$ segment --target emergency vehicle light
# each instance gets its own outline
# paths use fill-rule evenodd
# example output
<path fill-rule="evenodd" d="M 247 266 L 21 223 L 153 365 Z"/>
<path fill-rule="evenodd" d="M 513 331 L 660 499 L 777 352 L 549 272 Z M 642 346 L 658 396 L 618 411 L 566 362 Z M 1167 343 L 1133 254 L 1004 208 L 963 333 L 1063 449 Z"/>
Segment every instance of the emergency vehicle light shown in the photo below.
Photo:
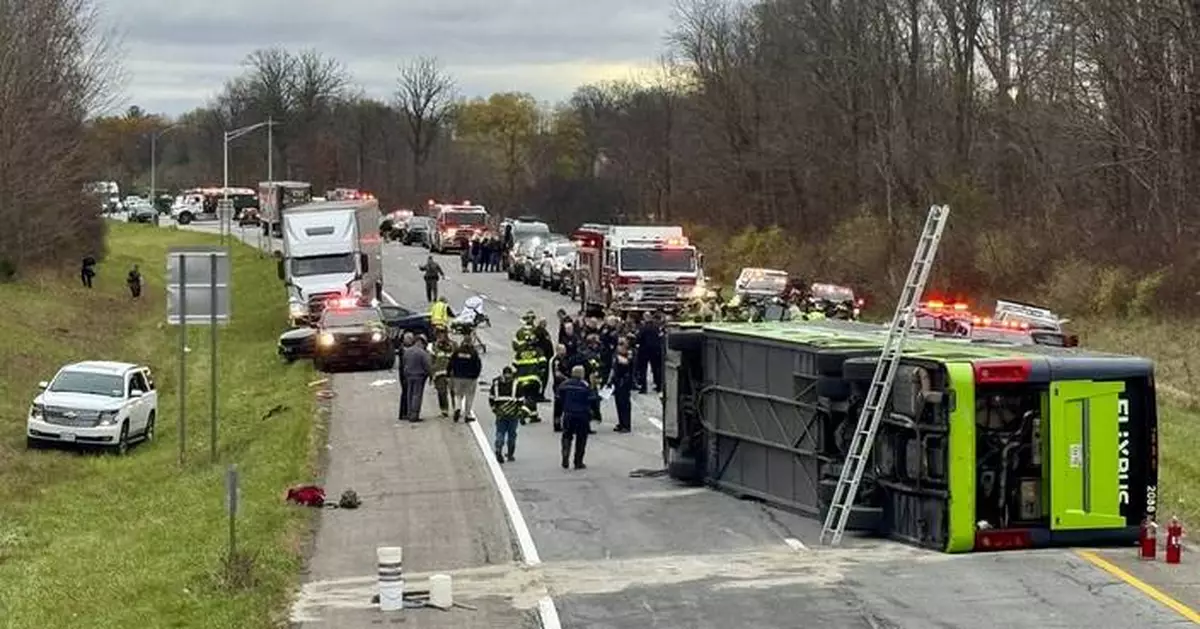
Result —
<path fill-rule="evenodd" d="M 354 298 L 331 298 L 328 303 L 329 307 L 336 309 L 351 309 L 353 308 L 358 304 Z"/>

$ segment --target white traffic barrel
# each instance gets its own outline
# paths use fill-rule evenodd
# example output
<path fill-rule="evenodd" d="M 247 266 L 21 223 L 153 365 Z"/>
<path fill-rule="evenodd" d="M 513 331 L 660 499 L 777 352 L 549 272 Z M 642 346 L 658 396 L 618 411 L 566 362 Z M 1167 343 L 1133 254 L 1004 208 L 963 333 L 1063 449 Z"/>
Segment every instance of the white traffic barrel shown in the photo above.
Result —
<path fill-rule="evenodd" d="M 385 612 L 390 611 L 401 611 L 404 607 L 404 582 L 402 564 L 402 547 L 378 547 L 377 552 L 379 591 L 380 610 Z"/>
<path fill-rule="evenodd" d="M 429 584 L 429 604 L 434 607 L 446 610 L 453 608 L 452 589 L 452 583 L 451 576 L 446 574 L 438 574 L 430 577 Z"/>

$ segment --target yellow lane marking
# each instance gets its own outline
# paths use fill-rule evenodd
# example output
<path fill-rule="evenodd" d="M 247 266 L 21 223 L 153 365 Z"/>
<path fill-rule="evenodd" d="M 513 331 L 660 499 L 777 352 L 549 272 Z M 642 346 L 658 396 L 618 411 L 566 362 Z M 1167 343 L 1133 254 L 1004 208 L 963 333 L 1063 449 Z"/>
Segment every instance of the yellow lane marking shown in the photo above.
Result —
<path fill-rule="evenodd" d="M 1114 576 L 1196 624 L 1200 625 L 1200 613 L 1166 594 L 1091 551 L 1077 550 L 1077 555 L 1108 573 Z"/>

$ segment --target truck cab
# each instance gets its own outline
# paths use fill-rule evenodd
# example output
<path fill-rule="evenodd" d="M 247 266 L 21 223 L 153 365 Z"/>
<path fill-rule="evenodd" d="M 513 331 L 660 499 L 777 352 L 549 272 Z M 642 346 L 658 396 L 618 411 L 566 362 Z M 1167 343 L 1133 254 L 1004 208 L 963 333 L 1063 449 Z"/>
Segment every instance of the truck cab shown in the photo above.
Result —
<path fill-rule="evenodd" d="M 469 201 L 461 204 L 441 204 L 431 203 L 429 215 L 435 220 L 434 230 L 430 233 L 429 248 L 432 253 L 442 253 L 454 250 L 460 250 L 468 247 L 473 238 L 481 237 L 488 232 L 488 212 L 483 205 L 472 205 Z"/>
<path fill-rule="evenodd" d="M 599 292 L 588 297 L 592 304 L 601 304 L 618 312 L 659 310 L 672 311 L 680 309 L 697 291 L 701 272 L 700 255 L 684 236 L 681 227 L 663 227 L 617 226 L 605 236 L 603 257 L 601 261 Z"/>
<path fill-rule="evenodd" d="M 282 215 L 283 256 L 279 263 L 278 274 L 288 288 L 289 318 L 293 325 L 310 325 L 318 321 L 327 304 L 338 300 L 351 299 L 367 306 L 380 298 L 382 293 L 381 244 L 378 228 L 379 210 L 375 200 L 313 203 L 289 208 Z"/>

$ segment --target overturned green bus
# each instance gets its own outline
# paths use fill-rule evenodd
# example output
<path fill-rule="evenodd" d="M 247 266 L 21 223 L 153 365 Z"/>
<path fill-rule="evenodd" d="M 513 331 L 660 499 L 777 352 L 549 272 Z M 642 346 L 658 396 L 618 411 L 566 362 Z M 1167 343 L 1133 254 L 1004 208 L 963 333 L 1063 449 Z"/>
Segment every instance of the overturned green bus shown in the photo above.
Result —
<path fill-rule="evenodd" d="M 1157 416 L 1152 363 L 1148 359 L 1045 346 L 1024 346 L 943 338 L 914 330 L 910 336 L 848 527 L 948 552 L 1133 542 L 1143 518 L 1156 516 L 1157 474 Z M 668 328 L 662 450 L 669 475 L 824 518 L 887 331 L 883 326 L 839 321 L 822 322 L 681 324 Z"/>

